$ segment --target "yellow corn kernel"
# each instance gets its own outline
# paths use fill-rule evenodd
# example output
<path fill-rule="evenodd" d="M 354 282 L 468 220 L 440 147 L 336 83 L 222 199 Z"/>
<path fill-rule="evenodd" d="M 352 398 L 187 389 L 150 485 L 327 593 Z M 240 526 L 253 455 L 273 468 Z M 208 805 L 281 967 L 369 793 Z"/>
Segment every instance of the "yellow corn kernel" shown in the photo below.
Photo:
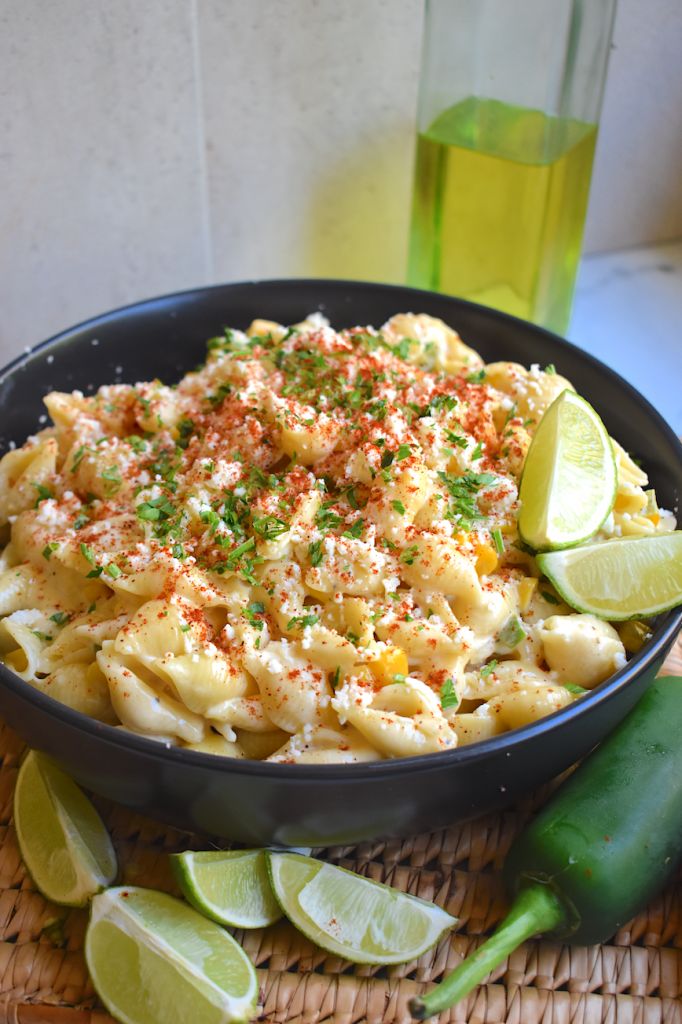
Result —
<path fill-rule="evenodd" d="M 286 333 L 286 328 L 280 324 L 273 321 L 262 319 L 254 319 L 245 333 L 250 337 L 258 337 L 270 335 L 274 341 L 279 341 Z"/>
<path fill-rule="evenodd" d="M 631 488 L 632 489 L 623 490 L 618 493 L 614 504 L 614 510 L 617 512 L 626 512 L 630 514 L 636 514 L 646 508 L 647 504 L 647 499 L 643 492 L 639 489 Z"/>
<path fill-rule="evenodd" d="M 518 590 L 519 600 L 519 607 L 521 612 L 527 612 L 534 594 L 537 588 L 538 580 L 533 577 L 525 577 L 520 581 Z"/>
<path fill-rule="evenodd" d="M 496 551 L 488 543 L 482 543 L 476 547 L 476 571 L 479 576 L 491 574 L 498 567 L 499 561 Z"/>
<path fill-rule="evenodd" d="M 408 674 L 408 661 L 406 653 L 400 648 L 390 646 L 386 648 L 375 658 L 368 661 L 367 665 L 375 681 L 382 686 L 392 683 L 394 675 L 400 675 L 404 676 Z"/>

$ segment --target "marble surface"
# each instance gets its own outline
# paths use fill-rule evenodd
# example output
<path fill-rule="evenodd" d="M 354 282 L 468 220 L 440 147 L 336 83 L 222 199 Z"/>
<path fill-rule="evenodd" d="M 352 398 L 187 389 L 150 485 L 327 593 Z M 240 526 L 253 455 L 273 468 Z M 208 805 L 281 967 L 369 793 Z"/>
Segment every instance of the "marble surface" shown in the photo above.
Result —
<path fill-rule="evenodd" d="M 616 370 L 645 396 L 671 425 L 678 435 L 682 435 L 682 240 L 672 244 L 644 247 L 585 257 L 581 264 L 577 285 L 572 319 L 568 337 Z"/>

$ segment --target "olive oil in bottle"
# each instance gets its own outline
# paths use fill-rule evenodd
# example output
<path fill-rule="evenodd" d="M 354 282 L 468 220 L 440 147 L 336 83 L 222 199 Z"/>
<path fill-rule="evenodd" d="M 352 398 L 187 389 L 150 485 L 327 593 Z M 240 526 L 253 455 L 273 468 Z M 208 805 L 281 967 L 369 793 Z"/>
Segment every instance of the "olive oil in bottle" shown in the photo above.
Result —
<path fill-rule="evenodd" d="M 418 139 L 411 228 L 408 282 L 415 286 L 444 292 L 489 305 L 563 333 L 567 327 L 587 205 L 597 126 L 487 99 L 472 97 L 445 110 Z"/>

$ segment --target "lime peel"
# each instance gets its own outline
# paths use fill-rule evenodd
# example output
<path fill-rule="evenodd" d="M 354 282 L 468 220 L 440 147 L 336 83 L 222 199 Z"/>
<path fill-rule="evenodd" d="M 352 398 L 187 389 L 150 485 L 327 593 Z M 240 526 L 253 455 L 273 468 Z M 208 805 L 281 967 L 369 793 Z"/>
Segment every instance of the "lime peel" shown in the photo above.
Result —
<path fill-rule="evenodd" d="M 94 807 L 76 784 L 44 755 L 29 750 L 19 770 L 14 797 L 14 822 L 21 855 L 38 889 L 53 902 L 70 906 L 84 906 L 91 897 L 113 881 L 117 872 L 116 854 L 106 828 Z"/>
<path fill-rule="evenodd" d="M 242 928 L 259 928 L 272 924 L 282 916 L 282 911 L 271 889 L 265 855 L 262 849 L 249 850 L 190 852 L 170 856 L 172 868 L 185 897 L 192 906 L 213 920 L 225 925 Z"/>
<path fill-rule="evenodd" d="M 571 549 L 538 555 L 538 565 L 567 604 L 581 612 L 589 613 L 610 621 L 622 621 L 633 618 L 652 616 L 682 604 L 682 530 L 654 536 L 619 538 Z"/>
<path fill-rule="evenodd" d="M 521 539 L 536 550 L 558 550 L 584 542 L 594 535 L 604 523 L 614 505 L 617 483 L 617 472 L 614 452 L 609 435 L 596 411 L 586 401 L 571 390 L 564 390 L 553 402 L 542 417 L 526 456 L 519 493 L 521 507 L 518 524 Z"/>
<path fill-rule="evenodd" d="M 434 904 L 333 865 L 295 854 L 268 852 L 267 859 L 272 887 L 284 913 L 295 926 L 313 942 L 330 953 L 354 962 L 385 965 L 403 963 L 421 956 L 457 923 L 456 919 Z"/>
<path fill-rule="evenodd" d="M 93 899 L 85 946 L 86 961 L 95 988 L 109 1011 L 124 1024 L 155 1024 L 163 1018 L 165 1024 L 182 1024 L 189 1018 L 196 1024 L 228 1024 L 250 1020 L 255 1011 L 258 988 L 255 971 L 246 954 L 230 934 L 180 901 L 166 894 L 136 887 L 111 888 Z"/>

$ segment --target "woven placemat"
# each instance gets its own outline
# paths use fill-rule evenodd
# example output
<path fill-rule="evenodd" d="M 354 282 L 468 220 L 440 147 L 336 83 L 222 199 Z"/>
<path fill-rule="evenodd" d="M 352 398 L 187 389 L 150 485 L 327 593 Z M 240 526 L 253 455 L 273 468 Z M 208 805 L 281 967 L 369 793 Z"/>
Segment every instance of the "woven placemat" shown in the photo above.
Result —
<path fill-rule="evenodd" d="M 285 922 L 264 930 L 234 933 L 257 965 L 261 992 L 260 1020 L 281 1024 L 409 1024 L 408 998 L 439 978 L 479 944 L 504 915 L 505 903 L 498 872 L 510 843 L 543 793 L 518 808 L 433 834 L 325 850 L 322 855 L 333 862 L 440 904 L 461 920 L 458 930 L 417 961 L 396 967 L 378 969 L 350 964 L 319 951 Z M 603 947 L 566 947 L 546 941 L 527 942 L 477 990 L 438 1020 L 452 1024 L 682 1024 L 682 877 Z M 24 744 L 7 728 L 0 725 L 0 1021 L 10 1024 L 111 1024 L 111 1017 L 99 1008 L 86 971 L 82 951 L 87 914 L 50 905 L 36 890 L 21 863 L 11 819 L 13 787 Z M 177 892 L 169 870 L 167 853 L 205 846 L 200 837 L 179 832 L 102 801 L 97 802 L 115 842 L 125 882 Z M 682 647 L 679 641 L 665 668 L 682 675 Z"/>

